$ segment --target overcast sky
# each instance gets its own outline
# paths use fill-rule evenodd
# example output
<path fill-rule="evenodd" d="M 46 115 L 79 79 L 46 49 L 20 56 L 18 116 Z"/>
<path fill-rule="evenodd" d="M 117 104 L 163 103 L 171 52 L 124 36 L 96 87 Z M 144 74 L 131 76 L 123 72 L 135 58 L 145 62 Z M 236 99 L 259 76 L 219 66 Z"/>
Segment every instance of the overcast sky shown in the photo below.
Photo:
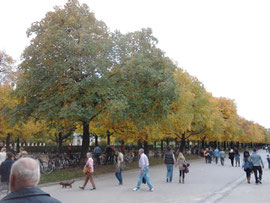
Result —
<path fill-rule="evenodd" d="M 195 0 L 112 0 L 81 0 L 80 3 L 87 3 L 90 8 L 96 15 L 97 19 L 103 20 L 112 31 L 117 29 L 123 32 L 131 32 L 146 27 L 152 28 L 154 34 L 159 40 L 159 47 L 182 68 L 198 78 L 214 96 L 234 99 L 237 105 L 239 115 L 247 119 L 258 123 L 266 127 L 270 127 L 269 117 L 270 113 L 269 107 L 270 101 L 269 83 L 270 63 L 270 1 L 266 0 Z M 63 5 L 67 2 L 63 0 L 1 0 L 0 9 L 0 50 L 4 50 L 15 59 L 19 60 L 20 55 L 29 42 L 26 36 L 26 30 L 33 22 L 41 20 L 49 10 L 53 10 L 53 5 Z"/>

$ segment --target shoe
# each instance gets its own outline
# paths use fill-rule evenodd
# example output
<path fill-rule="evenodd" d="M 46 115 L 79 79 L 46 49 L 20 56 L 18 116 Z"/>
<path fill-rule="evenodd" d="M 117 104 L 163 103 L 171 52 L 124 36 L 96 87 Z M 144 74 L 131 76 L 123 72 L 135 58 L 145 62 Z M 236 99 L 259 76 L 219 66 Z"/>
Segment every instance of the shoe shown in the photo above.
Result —
<path fill-rule="evenodd" d="M 92 190 L 96 190 L 96 188 L 91 188 L 93 189 L 89 189 Z"/>
<path fill-rule="evenodd" d="M 139 191 L 141 189 L 137 188 L 134 188 L 133 191 Z"/>
<path fill-rule="evenodd" d="M 84 190 L 84 187 L 80 186 L 78 187 L 83 190 Z"/>
<path fill-rule="evenodd" d="M 169 182 L 167 177 L 166 182 Z"/>
<path fill-rule="evenodd" d="M 258 183 L 262 184 L 261 180 L 258 180 Z"/>
<path fill-rule="evenodd" d="M 154 188 L 149 189 L 150 192 L 153 192 L 154 190 Z"/>

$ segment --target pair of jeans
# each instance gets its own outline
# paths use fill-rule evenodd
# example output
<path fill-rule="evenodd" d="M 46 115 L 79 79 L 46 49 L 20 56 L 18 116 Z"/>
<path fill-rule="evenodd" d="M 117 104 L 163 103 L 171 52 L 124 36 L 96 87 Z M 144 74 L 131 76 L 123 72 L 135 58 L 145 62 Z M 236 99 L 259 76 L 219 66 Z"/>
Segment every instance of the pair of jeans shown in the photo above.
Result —
<path fill-rule="evenodd" d="M 257 180 L 260 180 L 261 182 L 262 178 L 262 170 L 261 166 L 253 166 L 254 176 L 255 174 L 255 179 L 256 183 L 260 182 Z M 259 179 L 257 173 L 257 172 L 259 172 Z"/>
<path fill-rule="evenodd" d="M 218 162 L 218 156 L 215 156 L 215 161 L 217 165 Z"/>
<path fill-rule="evenodd" d="M 236 166 L 240 167 L 240 158 L 235 158 L 235 166 L 238 167 Z"/>
<path fill-rule="evenodd" d="M 120 168 L 120 170 L 115 172 L 115 175 L 118 180 L 120 185 L 124 184 L 123 183 L 122 175 L 122 171 Z"/>
<path fill-rule="evenodd" d="M 166 164 L 167 168 L 167 176 L 166 176 L 169 181 L 172 182 L 173 174 L 173 164 Z"/>
<path fill-rule="evenodd" d="M 220 157 L 220 161 L 222 166 L 224 166 L 224 157 Z"/>
<path fill-rule="evenodd" d="M 144 177 L 149 188 L 150 189 L 154 188 L 153 187 L 150 180 L 149 175 L 149 167 L 145 167 L 144 169 L 144 173 L 142 173 L 142 169 L 140 169 L 138 182 L 136 188 L 139 189 L 140 189 L 140 187 L 143 177 Z"/>

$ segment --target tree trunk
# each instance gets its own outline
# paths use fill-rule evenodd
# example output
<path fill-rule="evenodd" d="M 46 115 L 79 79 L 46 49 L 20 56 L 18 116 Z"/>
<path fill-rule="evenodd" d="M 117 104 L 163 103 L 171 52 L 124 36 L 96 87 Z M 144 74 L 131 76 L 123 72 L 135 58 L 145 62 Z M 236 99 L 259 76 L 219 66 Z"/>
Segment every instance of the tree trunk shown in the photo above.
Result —
<path fill-rule="evenodd" d="M 167 137 L 166 142 L 168 148 L 169 145 L 169 139 Z"/>
<path fill-rule="evenodd" d="M 149 149 L 148 142 L 146 141 L 144 141 L 144 152 L 148 157 L 149 155 Z"/>
<path fill-rule="evenodd" d="M 58 133 L 58 152 L 60 155 L 63 151 L 62 142 L 63 144 L 63 138 L 62 133 Z"/>
<path fill-rule="evenodd" d="M 205 149 L 205 140 L 203 138 L 202 143 L 202 149 Z"/>
<path fill-rule="evenodd" d="M 109 131 L 107 131 L 107 145 L 110 145 L 110 137 L 111 135 Z"/>
<path fill-rule="evenodd" d="M 10 151 L 10 140 L 11 136 L 9 132 L 6 138 L 6 150 L 9 151 Z"/>
<path fill-rule="evenodd" d="M 161 140 L 161 152 L 163 155 L 164 143 L 164 142 L 165 141 Z"/>
<path fill-rule="evenodd" d="M 98 137 L 99 136 L 95 135 L 95 146 L 98 146 Z"/>
<path fill-rule="evenodd" d="M 16 150 L 18 154 L 20 150 L 20 148 L 19 143 L 20 145 L 20 139 L 18 135 L 17 140 L 17 149 Z"/>
<path fill-rule="evenodd" d="M 142 144 L 141 141 L 138 141 L 138 149 L 142 148 Z"/>
<path fill-rule="evenodd" d="M 83 122 L 83 138 L 81 152 L 80 162 L 81 164 L 85 164 L 86 153 L 88 152 L 89 144 L 89 123 L 87 122 Z"/>
<path fill-rule="evenodd" d="M 185 148 L 186 142 L 185 133 L 183 133 L 181 137 L 180 151 L 181 152 L 183 153 Z"/>

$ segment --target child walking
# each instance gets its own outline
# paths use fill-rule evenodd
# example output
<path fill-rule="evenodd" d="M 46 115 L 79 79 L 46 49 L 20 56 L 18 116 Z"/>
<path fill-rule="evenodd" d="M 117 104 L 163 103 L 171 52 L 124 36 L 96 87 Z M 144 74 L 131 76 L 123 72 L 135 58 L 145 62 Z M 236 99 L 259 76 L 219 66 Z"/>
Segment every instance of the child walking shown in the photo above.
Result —
<path fill-rule="evenodd" d="M 177 159 L 177 164 L 175 165 L 179 167 L 179 183 L 183 182 L 182 183 L 184 184 L 185 175 L 185 171 L 186 165 L 187 163 L 183 154 L 181 153 L 180 152 Z M 182 177 L 182 181 L 181 179 Z"/>

